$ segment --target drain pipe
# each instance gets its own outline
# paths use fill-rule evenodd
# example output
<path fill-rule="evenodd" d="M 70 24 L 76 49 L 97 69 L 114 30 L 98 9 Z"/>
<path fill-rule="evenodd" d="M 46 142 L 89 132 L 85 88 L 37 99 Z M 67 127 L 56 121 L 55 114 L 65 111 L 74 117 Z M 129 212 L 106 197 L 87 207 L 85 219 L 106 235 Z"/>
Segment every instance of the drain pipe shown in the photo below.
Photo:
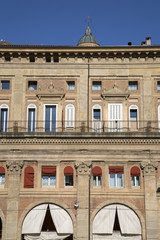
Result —
<path fill-rule="evenodd" d="M 91 194 L 90 196 L 91 188 L 91 183 L 92 169 L 92 164 L 91 167 L 89 175 L 89 188 L 88 195 L 89 193 L 88 199 L 89 197 L 88 201 L 89 199 L 88 206 L 88 240 L 90 240 L 90 220 L 91 212 L 90 214 L 91 206 Z"/>

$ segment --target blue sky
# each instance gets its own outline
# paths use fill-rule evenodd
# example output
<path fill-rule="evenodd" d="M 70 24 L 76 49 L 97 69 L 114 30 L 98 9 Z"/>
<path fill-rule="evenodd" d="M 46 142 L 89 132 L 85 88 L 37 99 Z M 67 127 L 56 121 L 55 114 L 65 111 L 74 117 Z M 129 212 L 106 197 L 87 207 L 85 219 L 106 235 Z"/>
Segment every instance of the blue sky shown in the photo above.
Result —
<path fill-rule="evenodd" d="M 141 44 L 141 42 L 145 40 L 145 37 L 152 37 L 152 44 L 160 44 L 160 0 L 80 0 L 4 0 L 0 0 L 0 39 L 3 39 L 14 44 L 33 44 L 56 45 L 77 45 L 79 39 L 84 35 L 87 25 L 86 19 L 88 15 L 92 19 L 90 26 L 93 34 L 96 38 L 100 45 L 126 45 L 130 41 L 135 45 Z"/>

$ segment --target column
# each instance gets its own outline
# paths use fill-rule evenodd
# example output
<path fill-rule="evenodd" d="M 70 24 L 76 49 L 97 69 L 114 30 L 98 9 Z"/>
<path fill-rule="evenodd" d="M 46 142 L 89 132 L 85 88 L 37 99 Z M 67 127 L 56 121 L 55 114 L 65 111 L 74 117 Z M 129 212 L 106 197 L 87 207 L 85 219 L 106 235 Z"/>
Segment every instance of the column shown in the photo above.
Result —
<path fill-rule="evenodd" d="M 77 173 L 77 217 L 77 240 L 89 240 L 89 234 L 90 230 L 89 226 L 90 222 L 90 206 L 90 185 L 89 181 L 91 168 L 91 163 L 87 162 L 78 162 L 80 163 L 76 163 L 75 166 Z"/>
<path fill-rule="evenodd" d="M 145 206 L 146 224 L 146 240 L 155 240 L 159 239 L 158 236 L 158 219 L 157 206 L 156 189 L 157 191 L 156 184 L 156 173 L 158 165 L 159 164 L 154 162 L 150 162 L 148 163 L 141 163 L 141 168 L 143 172 L 144 180 L 145 201 Z"/>
<path fill-rule="evenodd" d="M 21 172 L 23 165 L 23 161 L 7 161 L 6 165 L 8 170 L 8 191 L 7 208 L 6 223 L 5 236 L 5 240 L 17 240 L 17 236 L 18 220 L 18 207 L 19 197 L 20 179 Z"/>

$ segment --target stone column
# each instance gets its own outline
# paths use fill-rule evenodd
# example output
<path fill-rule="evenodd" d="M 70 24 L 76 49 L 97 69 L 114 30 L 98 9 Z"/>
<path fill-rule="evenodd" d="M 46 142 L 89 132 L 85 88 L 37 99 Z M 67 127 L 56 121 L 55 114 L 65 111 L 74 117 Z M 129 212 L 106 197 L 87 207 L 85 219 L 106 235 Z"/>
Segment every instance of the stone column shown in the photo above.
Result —
<path fill-rule="evenodd" d="M 159 239 L 158 236 L 158 221 L 157 206 L 156 189 L 157 191 L 156 182 L 156 174 L 158 165 L 159 164 L 154 162 L 150 162 L 148 163 L 141 163 L 141 168 L 143 172 L 144 180 L 145 201 L 145 207 L 146 225 L 146 240 L 155 240 Z"/>
<path fill-rule="evenodd" d="M 6 165 L 8 170 L 8 193 L 7 208 L 6 223 L 5 236 L 5 240 L 17 240 L 17 236 L 18 220 L 18 205 L 19 197 L 20 179 L 21 172 L 23 165 L 23 161 L 7 161 Z"/>
<path fill-rule="evenodd" d="M 77 240 L 89 240 L 89 235 L 90 229 L 89 224 L 90 212 L 89 208 L 90 204 L 90 195 L 89 197 L 90 191 L 90 179 L 89 181 L 91 168 L 91 163 L 87 162 L 78 162 L 80 163 L 76 163 L 75 166 L 77 173 L 77 202 L 78 206 L 77 211 Z"/>

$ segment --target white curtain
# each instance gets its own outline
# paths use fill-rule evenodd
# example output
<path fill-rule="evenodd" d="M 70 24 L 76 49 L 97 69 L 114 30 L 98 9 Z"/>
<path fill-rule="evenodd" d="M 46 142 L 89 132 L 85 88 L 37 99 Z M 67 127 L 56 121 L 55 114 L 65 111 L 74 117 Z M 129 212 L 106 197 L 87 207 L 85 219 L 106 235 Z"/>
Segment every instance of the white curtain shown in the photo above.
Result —
<path fill-rule="evenodd" d="M 122 234 L 141 234 L 141 227 L 140 222 L 138 217 L 135 213 L 134 211 L 123 205 L 117 205 L 117 210 L 118 216 L 120 227 Z"/>
<path fill-rule="evenodd" d="M 106 207 L 105 207 L 98 212 L 94 219 L 93 224 L 93 234 L 111 234 L 113 233 L 113 227 L 115 219 L 116 207 L 116 205 L 110 205 Z"/>
<path fill-rule="evenodd" d="M 41 234 L 36 236 L 34 235 L 25 235 L 24 238 L 26 240 L 62 240 L 68 237 L 70 235 L 59 235 L 55 232 L 41 232 Z"/>
<path fill-rule="evenodd" d="M 71 218 L 67 212 L 63 209 L 55 205 L 49 204 L 50 212 L 55 226 L 57 231 L 57 233 L 62 234 L 73 234 L 73 226 Z"/>
<path fill-rule="evenodd" d="M 141 236 L 122 236 L 120 232 L 113 232 L 113 235 L 95 235 L 93 236 L 93 240 L 121 240 L 119 239 L 126 240 L 141 240 Z"/>
<path fill-rule="evenodd" d="M 27 215 L 23 223 L 22 230 L 22 234 L 40 234 L 41 230 L 44 220 L 48 204 L 42 204 L 32 209 Z"/>

